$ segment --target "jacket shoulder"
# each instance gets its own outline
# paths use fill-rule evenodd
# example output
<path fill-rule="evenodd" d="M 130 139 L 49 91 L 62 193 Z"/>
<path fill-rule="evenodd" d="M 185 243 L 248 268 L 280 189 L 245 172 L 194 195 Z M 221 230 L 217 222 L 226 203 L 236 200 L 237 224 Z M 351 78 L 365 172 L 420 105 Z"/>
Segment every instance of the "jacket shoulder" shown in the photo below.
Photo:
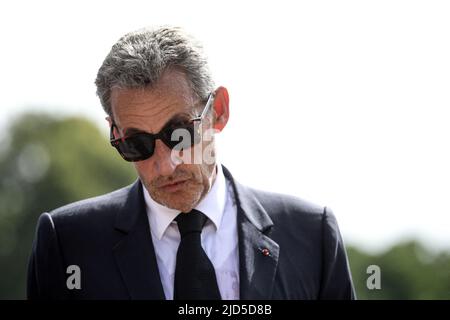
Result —
<path fill-rule="evenodd" d="M 315 216 L 321 219 L 327 209 L 326 207 L 309 201 L 299 197 L 291 195 L 272 192 L 257 189 L 253 188 L 247 188 L 252 192 L 256 198 L 266 210 L 270 214 L 280 213 L 301 215 L 310 216 Z"/>
<path fill-rule="evenodd" d="M 122 208 L 128 196 L 133 185 L 125 187 L 106 194 L 78 201 L 71 203 L 55 209 L 49 212 L 51 219 L 58 224 L 64 223 L 69 221 L 73 223 L 76 221 L 82 221 L 89 219 L 93 224 L 97 220 L 102 220 L 108 217 L 113 218 L 118 209 Z"/>

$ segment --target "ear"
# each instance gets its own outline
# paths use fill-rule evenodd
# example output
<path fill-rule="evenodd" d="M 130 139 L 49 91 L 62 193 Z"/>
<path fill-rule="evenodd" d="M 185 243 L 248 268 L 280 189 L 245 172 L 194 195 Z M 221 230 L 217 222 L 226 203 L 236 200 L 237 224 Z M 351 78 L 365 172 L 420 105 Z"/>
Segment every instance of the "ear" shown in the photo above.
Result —
<path fill-rule="evenodd" d="M 215 92 L 215 96 L 213 104 L 216 116 L 213 128 L 220 132 L 223 130 L 227 123 L 229 118 L 229 97 L 228 92 L 226 88 L 221 86 Z"/>
<path fill-rule="evenodd" d="M 108 123 L 110 128 L 111 128 L 113 122 L 110 116 L 106 116 L 108 117 L 105 117 L 105 119 Z"/>
<path fill-rule="evenodd" d="M 110 116 L 106 116 L 108 117 L 105 117 L 105 119 L 108 123 L 110 130 L 114 122 L 112 118 Z M 114 133 L 114 135 L 118 134 L 117 132 L 117 128 L 115 128 Z"/>

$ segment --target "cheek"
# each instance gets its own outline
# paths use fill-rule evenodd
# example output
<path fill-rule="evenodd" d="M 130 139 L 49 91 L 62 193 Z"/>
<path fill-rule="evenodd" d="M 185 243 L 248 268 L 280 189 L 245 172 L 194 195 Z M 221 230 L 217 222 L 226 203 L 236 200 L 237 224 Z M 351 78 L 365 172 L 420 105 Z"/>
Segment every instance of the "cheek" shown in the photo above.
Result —
<path fill-rule="evenodd" d="M 144 160 L 142 161 L 134 162 L 134 165 L 136 170 L 141 178 L 144 178 L 145 181 L 148 182 L 152 181 L 154 177 L 153 176 L 151 168 L 151 164 L 149 160 Z"/>

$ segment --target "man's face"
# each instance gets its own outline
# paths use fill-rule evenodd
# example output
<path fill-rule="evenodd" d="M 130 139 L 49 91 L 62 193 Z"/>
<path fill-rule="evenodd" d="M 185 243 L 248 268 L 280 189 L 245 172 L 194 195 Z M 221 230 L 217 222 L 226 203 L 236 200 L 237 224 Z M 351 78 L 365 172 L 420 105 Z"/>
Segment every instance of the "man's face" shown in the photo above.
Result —
<path fill-rule="evenodd" d="M 148 89 L 113 89 L 111 93 L 111 103 L 114 121 L 120 132 L 120 136 L 129 134 L 136 130 L 156 134 L 164 127 L 167 122 L 175 117 L 179 117 L 189 119 L 198 114 L 205 103 L 196 98 L 189 86 L 189 82 L 183 73 L 173 70 L 165 72 L 156 85 Z M 208 161 L 183 163 L 170 155 L 172 151 L 160 140 L 156 140 L 156 144 L 154 154 L 146 160 L 134 162 L 135 167 L 142 182 L 153 199 L 164 206 L 186 212 L 191 211 L 209 190 L 215 177 L 215 162 Z M 214 140 L 204 141 L 194 148 L 214 150 Z M 206 117 L 201 125 L 204 131 L 211 127 L 211 117 Z M 209 114 L 213 112 L 211 107 Z"/>

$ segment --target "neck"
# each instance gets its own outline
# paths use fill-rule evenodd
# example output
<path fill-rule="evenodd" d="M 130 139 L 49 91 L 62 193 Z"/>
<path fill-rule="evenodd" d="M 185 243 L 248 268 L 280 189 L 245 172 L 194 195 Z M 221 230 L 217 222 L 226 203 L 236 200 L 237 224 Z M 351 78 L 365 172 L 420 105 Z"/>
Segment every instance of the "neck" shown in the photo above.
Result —
<path fill-rule="evenodd" d="M 203 193 L 199 199 L 195 204 L 194 207 L 198 205 L 201 202 L 211 189 L 217 177 L 218 168 L 216 167 L 218 166 L 216 162 L 210 176 L 206 179 L 208 179 L 207 188 L 205 188 Z"/>

